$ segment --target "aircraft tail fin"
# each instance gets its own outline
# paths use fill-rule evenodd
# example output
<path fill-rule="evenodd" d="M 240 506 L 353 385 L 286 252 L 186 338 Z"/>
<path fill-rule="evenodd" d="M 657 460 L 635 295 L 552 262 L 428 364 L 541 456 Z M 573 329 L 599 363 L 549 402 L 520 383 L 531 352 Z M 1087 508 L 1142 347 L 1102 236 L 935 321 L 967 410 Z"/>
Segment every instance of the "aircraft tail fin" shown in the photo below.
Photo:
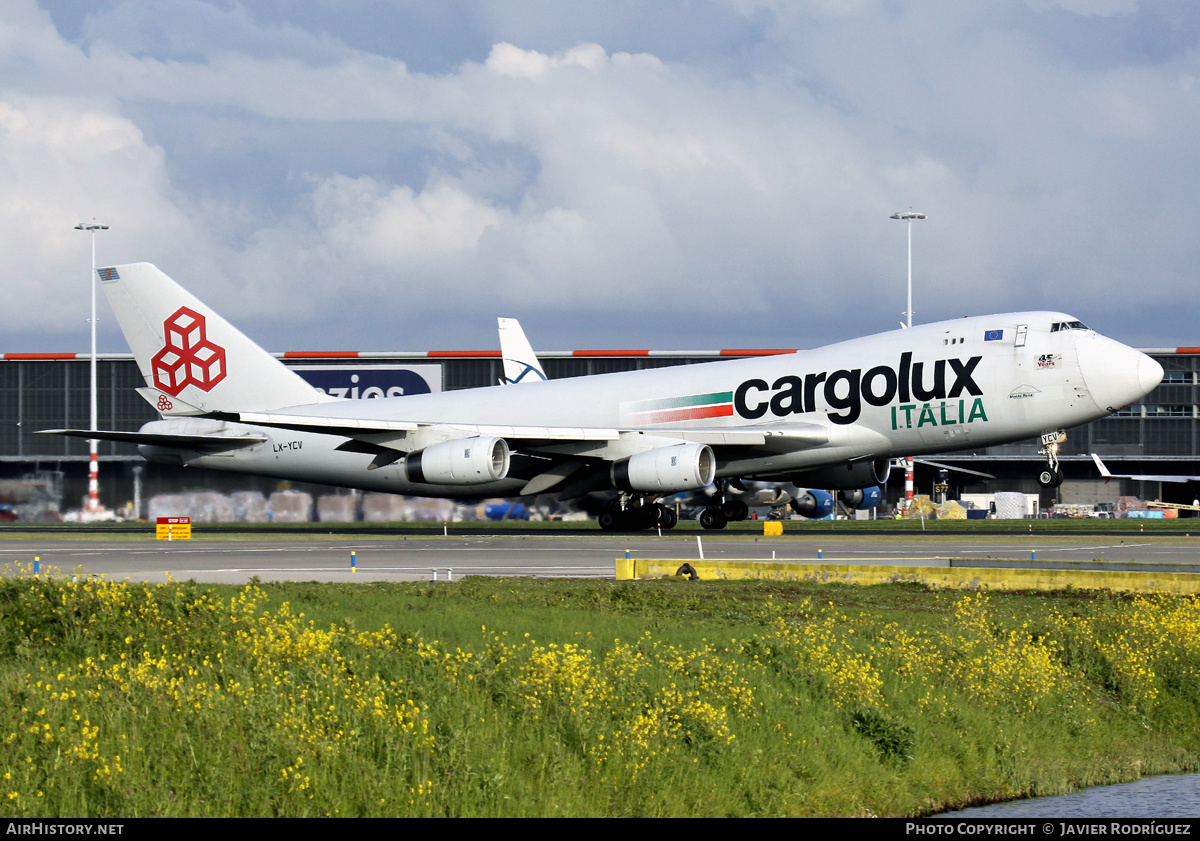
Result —
<path fill-rule="evenodd" d="M 204 412 L 269 410 L 337 399 L 323 395 L 150 263 L 138 263 L 98 269 L 100 283 L 148 386 L 160 395 L 151 401 L 163 414 L 172 414 L 176 400 Z"/>
<path fill-rule="evenodd" d="M 522 382 L 543 381 L 547 379 L 540 362 L 517 319 L 499 317 L 498 322 L 499 334 L 504 371 L 504 379 L 502 383 L 506 385 Z"/>

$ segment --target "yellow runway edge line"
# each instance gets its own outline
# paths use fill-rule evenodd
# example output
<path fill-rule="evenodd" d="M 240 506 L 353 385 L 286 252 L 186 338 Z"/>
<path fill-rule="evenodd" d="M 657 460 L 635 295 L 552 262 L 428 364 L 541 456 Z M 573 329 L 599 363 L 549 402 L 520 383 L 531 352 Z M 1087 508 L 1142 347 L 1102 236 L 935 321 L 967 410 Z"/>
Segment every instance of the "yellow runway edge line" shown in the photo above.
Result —
<path fill-rule="evenodd" d="M 616 580 L 629 580 L 675 576 L 682 565 L 689 564 L 700 580 L 745 580 L 802 581 L 867 585 L 886 583 L 920 583 L 931 587 L 952 589 L 1061 590 L 1068 588 L 1185 595 L 1200 593 L 1200 573 L 1171 573 L 1034 569 L 966 568 L 807 563 L 789 563 L 742 560 L 654 559 L 616 558 Z"/>

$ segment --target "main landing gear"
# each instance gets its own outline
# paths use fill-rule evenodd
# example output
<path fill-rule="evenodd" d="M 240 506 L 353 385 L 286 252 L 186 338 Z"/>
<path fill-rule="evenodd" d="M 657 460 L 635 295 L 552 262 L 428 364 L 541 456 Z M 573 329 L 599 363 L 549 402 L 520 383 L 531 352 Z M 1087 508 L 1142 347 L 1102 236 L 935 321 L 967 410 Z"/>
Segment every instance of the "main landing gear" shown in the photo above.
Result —
<path fill-rule="evenodd" d="M 1047 466 L 1040 471 L 1037 477 L 1038 484 L 1044 488 L 1058 488 L 1064 480 L 1064 475 L 1057 454 L 1059 445 L 1066 440 L 1066 434 L 1060 431 L 1055 431 L 1041 435 L 1042 447 L 1038 453 L 1047 457 Z"/>
<path fill-rule="evenodd" d="M 749 507 L 744 501 L 737 499 L 726 499 L 729 484 L 728 480 L 722 480 L 717 483 L 718 491 L 715 504 L 707 508 L 701 513 L 699 520 L 702 527 L 707 530 L 715 530 L 724 529 L 729 522 L 746 520 L 749 515 Z"/>
<path fill-rule="evenodd" d="M 623 495 L 610 501 L 600 515 L 599 524 L 602 530 L 611 531 L 635 531 L 658 528 L 665 529 L 674 528 L 678 521 L 678 517 L 674 510 L 658 502 L 651 503 L 643 496 L 628 497 Z"/>

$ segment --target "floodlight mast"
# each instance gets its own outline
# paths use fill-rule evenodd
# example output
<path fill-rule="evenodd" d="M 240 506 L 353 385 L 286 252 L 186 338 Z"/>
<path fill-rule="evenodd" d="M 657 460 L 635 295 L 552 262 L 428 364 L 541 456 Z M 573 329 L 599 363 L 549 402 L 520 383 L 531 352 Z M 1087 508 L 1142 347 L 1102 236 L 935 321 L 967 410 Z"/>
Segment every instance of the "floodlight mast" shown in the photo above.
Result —
<path fill-rule="evenodd" d="M 928 217 L 924 214 L 913 211 L 910 205 L 909 211 L 903 211 L 892 214 L 889 218 L 905 221 L 907 225 L 908 251 L 907 309 L 905 313 L 907 320 L 907 327 L 911 327 L 913 323 L 912 288 L 912 263 L 911 226 L 913 220 L 923 220 Z"/>
<path fill-rule="evenodd" d="M 911 329 L 913 322 L 912 287 L 912 263 L 911 226 L 914 219 L 923 220 L 928 217 L 924 214 L 914 211 L 910 205 L 908 210 L 894 213 L 889 218 L 906 221 L 908 246 L 907 251 L 908 268 L 907 287 L 907 308 L 905 314 L 907 321 L 906 326 Z M 912 456 L 904 457 L 905 475 L 905 512 L 911 507 L 914 496 L 914 461 Z"/>
<path fill-rule="evenodd" d="M 97 231 L 110 229 L 107 225 L 98 224 L 93 216 L 92 223 L 80 223 L 75 226 L 76 230 L 89 232 L 91 237 L 91 269 L 90 273 L 91 295 L 90 341 L 90 430 L 94 432 L 98 430 L 97 391 L 96 262 L 95 235 Z M 85 510 L 93 513 L 99 511 L 98 484 L 98 439 L 89 439 L 90 457 L 88 496 Z"/>

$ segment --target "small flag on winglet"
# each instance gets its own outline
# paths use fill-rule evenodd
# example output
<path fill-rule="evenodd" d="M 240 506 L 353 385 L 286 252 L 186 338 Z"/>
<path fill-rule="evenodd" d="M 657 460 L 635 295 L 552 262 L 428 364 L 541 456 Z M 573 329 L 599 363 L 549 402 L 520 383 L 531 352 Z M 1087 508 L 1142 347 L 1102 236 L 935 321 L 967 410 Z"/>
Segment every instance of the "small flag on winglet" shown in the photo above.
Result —
<path fill-rule="evenodd" d="M 105 281 L 119 280 L 119 274 L 115 268 L 102 268 L 97 270 L 100 280 Z"/>
<path fill-rule="evenodd" d="M 984 337 L 984 341 L 995 341 L 1002 340 L 1003 336 L 1003 329 L 991 330 L 985 331 Z"/>

